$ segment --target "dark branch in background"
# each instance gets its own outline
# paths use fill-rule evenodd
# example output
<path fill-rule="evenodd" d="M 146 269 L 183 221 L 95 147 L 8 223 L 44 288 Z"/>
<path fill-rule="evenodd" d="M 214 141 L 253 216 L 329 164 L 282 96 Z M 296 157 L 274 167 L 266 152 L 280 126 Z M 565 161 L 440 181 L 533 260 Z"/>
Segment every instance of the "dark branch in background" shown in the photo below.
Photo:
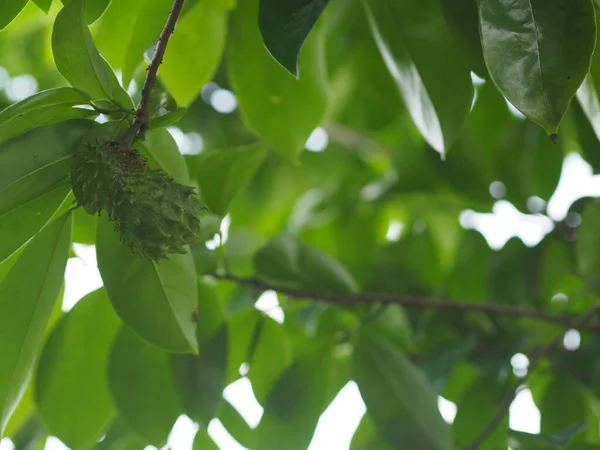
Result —
<path fill-rule="evenodd" d="M 286 295 L 293 298 L 302 298 L 323 301 L 334 304 L 347 304 L 370 303 L 397 304 L 412 308 L 420 308 L 438 310 L 450 310 L 468 312 L 477 312 L 514 317 L 525 317 L 547 322 L 568 328 L 600 334 L 600 325 L 586 325 L 587 319 L 582 321 L 581 318 L 564 316 L 550 313 L 536 309 L 491 303 L 471 303 L 440 299 L 372 293 L 362 293 L 354 295 L 343 295 L 327 293 L 320 293 L 304 290 L 272 285 L 256 279 L 241 278 L 230 274 L 214 274 L 215 278 L 232 281 L 240 285 L 249 287 L 259 290 L 272 290 Z"/>
<path fill-rule="evenodd" d="M 542 358 L 559 346 L 564 336 L 564 332 L 560 332 L 546 345 L 537 349 L 530 357 L 530 362 L 527 373 L 524 377 L 516 382 L 511 388 L 503 400 L 497 413 L 488 425 L 465 450 L 477 450 L 493 433 L 503 420 L 516 396 L 520 387 L 526 382 L 530 375 L 534 372 Z M 577 318 L 569 327 L 574 328 L 580 327 L 596 315 L 600 310 L 600 304 L 593 307 L 585 313 Z"/>
<path fill-rule="evenodd" d="M 148 67 L 146 79 L 141 92 L 141 99 L 132 124 L 122 138 L 122 143 L 129 148 L 139 136 L 144 134 L 150 118 L 150 108 L 152 91 L 156 82 L 159 67 L 162 62 L 169 39 L 175 28 L 175 26 L 181 12 L 184 0 L 175 0 L 167 21 L 158 39 L 156 47 L 151 61 Z"/>

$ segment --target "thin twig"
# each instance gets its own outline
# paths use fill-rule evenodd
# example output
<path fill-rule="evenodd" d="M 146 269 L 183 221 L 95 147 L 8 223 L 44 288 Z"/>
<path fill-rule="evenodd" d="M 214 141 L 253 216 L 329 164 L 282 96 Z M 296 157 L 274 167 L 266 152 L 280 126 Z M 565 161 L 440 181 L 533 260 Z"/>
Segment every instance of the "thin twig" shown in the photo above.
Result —
<path fill-rule="evenodd" d="M 353 295 L 343 295 L 327 293 L 322 293 L 273 285 L 258 280 L 238 277 L 231 274 L 213 274 L 215 278 L 232 281 L 240 285 L 249 287 L 259 290 L 272 290 L 289 296 L 293 298 L 302 298 L 323 301 L 338 304 L 355 304 L 369 302 L 373 303 L 378 302 L 385 304 L 397 304 L 412 308 L 420 308 L 438 310 L 450 310 L 486 313 L 505 316 L 530 318 L 558 325 L 564 327 L 600 334 L 600 326 L 586 324 L 576 317 L 559 315 L 536 309 L 492 303 L 479 303 L 463 302 L 444 299 L 438 299 L 410 296 L 403 296 L 374 293 L 361 293 Z"/>
<path fill-rule="evenodd" d="M 516 396 L 520 386 L 524 384 L 530 375 L 534 372 L 542 358 L 560 345 L 564 335 L 564 330 L 559 333 L 547 344 L 537 349 L 530 357 L 530 362 L 527 373 L 524 378 L 517 381 L 511 388 L 503 400 L 498 411 L 488 425 L 475 439 L 465 450 L 477 450 L 493 433 L 503 420 Z M 584 324 L 600 311 L 600 304 L 593 307 L 574 321 L 569 328 L 575 328 Z"/>
<path fill-rule="evenodd" d="M 166 23 L 158 39 L 156 47 L 151 61 L 147 70 L 147 75 L 141 93 L 141 99 L 132 124 L 121 140 L 124 145 L 130 147 L 136 138 L 144 134 L 149 122 L 152 91 L 156 82 L 159 67 L 162 62 L 169 39 L 174 30 L 182 8 L 184 0 L 175 0 Z"/>

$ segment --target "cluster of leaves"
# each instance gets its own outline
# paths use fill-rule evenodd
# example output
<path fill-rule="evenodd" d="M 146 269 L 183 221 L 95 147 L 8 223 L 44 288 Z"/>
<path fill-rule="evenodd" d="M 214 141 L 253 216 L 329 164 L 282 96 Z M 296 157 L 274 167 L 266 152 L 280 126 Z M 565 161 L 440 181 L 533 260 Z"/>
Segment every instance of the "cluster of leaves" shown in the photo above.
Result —
<path fill-rule="evenodd" d="M 368 408 L 353 439 L 352 449 L 463 449 L 489 424 L 515 375 L 509 362 L 515 353 L 530 354 L 562 329 L 539 320 L 472 311 L 468 306 L 491 302 L 573 317 L 593 306 L 598 288 L 600 207 L 588 198 L 573 205 L 567 222 L 555 222 L 553 231 L 532 249 L 515 238 L 494 252 L 478 232 L 462 228 L 457 217 L 465 210 L 491 211 L 495 201 L 487 190 L 497 180 L 506 186 L 506 199 L 525 212 L 533 196 L 548 201 L 559 181 L 563 157 L 577 151 L 600 173 L 600 107 L 596 84 L 600 78 L 592 0 L 505 1 L 501 0 L 295 0 L 187 0 L 159 72 L 159 86 L 154 90 L 150 129 L 136 147 L 152 167 L 162 169 L 183 184 L 194 184 L 211 213 L 203 212 L 201 242 L 159 264 L 138 259 L 119 240 L 106 218 L 70 210 L 73 198 L 68 176 L 72 156 L 81 141 L 92 136 L 114 139 L 128 127 L 145 75 L 146 61 L 171 9 L 172 0 L 0 0 L 0 63 L 12 77 L 31 73 L 42 91 L 14 104 L 6 96 L 0 120 L 0 432 L 22 449 L 55 435 L 73 449 L 122 449 L 164 444 L 176 418 L 184 413 L 202 425 L 194 443 L 197 449 L 212 448 L 205 426 L 215 417 L 247 449 L 307 449 L 321 414 L 343 386 L 354 379 Z M 513 432 L 504 419 L 482 449 L 600 449 L 598 334 L 593 327 L 575 351 L 560 348 L 548 355 L 527 382 L 542 415 L 541 435 Z M 86 296 L 68 313 L 61 312 L 63 276 L 72 243 L 95 244 L 104 287 Z M 253 430 L 222 395 L 224 388 L 245 375 L 265 413 Z M 182 156 L 167 126 L 176 123 L 182 133 L 202 135 L 205 148 L 201 154 Z M 234 91 L 242 114 L 218 114 L 209 103 L 216 85 Z M 269 288 L 275 289 L 286 318 L 281 324 L 255 308 L 256 300 Z M 303 152 L 307 138 L 317 126 L 324 126 L 331 140 L 325 152 Z M 418 297 L 464 301 L 451 312 L 419 307 Z M 442 420 L 436 403 L 439 394 L 459 407 L 452 426 Z M 360 292 L 384 293 L 399 301 L 385 304 L 355 301 Z M 227 215 L 227 242 L 209 245 Z M 388 228 L 398 222 L 405 224 L 399 236 L 388 236 Z M 510 111 L 506 98 L 530 120 Z M 412 299 L 412 309 L 402 308 L 403 299 Z"/>

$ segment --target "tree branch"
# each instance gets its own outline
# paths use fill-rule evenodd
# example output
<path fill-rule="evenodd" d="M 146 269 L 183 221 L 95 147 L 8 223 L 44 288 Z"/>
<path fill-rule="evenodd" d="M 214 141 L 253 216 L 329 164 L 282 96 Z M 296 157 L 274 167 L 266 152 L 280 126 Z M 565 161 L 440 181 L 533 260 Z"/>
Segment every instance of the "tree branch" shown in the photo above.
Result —
<path fill-rule="evenodd" d="M 129 148 L 139 136 L 144 134 L 149 122 L 152 91 L 156 82 L 159 67 L 162 62 L 169 39 L 174 30 L 183 6 L 184 0 L 175 0 L 165 25 L 158 39 L 156 47 L 151 61 L 147 69 L 147 75 L 141 93 L 141 99 L 132 124 L 122 138 L 122 143 Z"/>
<path fill-rule="evenodd" d="M 475 303 L 410 296 L 402 296 L 373 293 L 362 293 L 348 296 L 328 293 L 320 293 L 304 290 L 272 285 L 256 279 L 241 278 L 231 274 L 215 274 L 211 276 L 218 279 L 231 281 L 243 286 L 254 288 L 258 290 L 271 290 L 279 292 L 293 298 L 304 298 L 323 301 L 335 304 L 353 304 L 375 302 L 386 304 L 397 304 L 411 308 L 419 308 L 446 311 L 450 310 L 468 312 L 479 312 L 512 317 L 526 317 L 559 325 L 563 327 L 576 329 L 593 333 L 600 334 L 600 325 L 588 325 L 579 318 L 559 315 L 536 309 L 492 303 Z"/>
<path fill-rule="evenodd" d="M 560 345 L 564 335 L 564 330 L 559 333 L 546 345 L 537 349 L 530 357 L 530 362 L 527 373 L 524 378 L 517 381 L 511 388 L 503 400 L 497 413 L 493 418 L 488 425 L 465 450 L 477 450 L 493 433 L 503 420 L 516 396 L 520 387 L 526 382 L 530 375 L 534 372 L 542 358 Z M 600 311 L 600 304 L 593 307 L 574 321 L 569 327 L 572 328 L 577 328 L 583 325 Z"/>

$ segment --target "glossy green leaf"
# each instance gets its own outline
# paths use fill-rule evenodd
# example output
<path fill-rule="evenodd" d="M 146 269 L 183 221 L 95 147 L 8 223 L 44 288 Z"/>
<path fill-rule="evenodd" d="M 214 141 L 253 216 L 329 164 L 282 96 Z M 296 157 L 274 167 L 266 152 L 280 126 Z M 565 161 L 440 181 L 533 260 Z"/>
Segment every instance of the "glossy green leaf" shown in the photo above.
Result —
<path fill-rule="evenodd" d="M 47 14 L 49 11 L 50 7 L 52 3 L 52 0 L 33 0 L 34 3 L 43 11 Z"/>
<path fill-rule="evenodd" d="M 600 206 L 596 203 L 589 203 L 585 208 L 581 216 L 582 220 L 579 228 L 575 246 L 577 258 L 577 263 L 580 274 L 595 280 L 600 278 L 600 254 L 594 251 L 588 251 L 593 248 L 597 248 L 600 244 L 600 236 L 597 231 L 600 224 Z"/>
<path fill-rule="evenodd" d="M 170 431 L 176 420 L 182 412 L 172 373 L 168 354 L 140 339 L 127 328 L 122 326 L 114 342 L 108 363 L 108 383 L 112 396 L 121 416 L 133 430 L 143 437 L 145 441 L 159 447 L 165 444 Z"/>
<path fill-rule="evenodd" d="M 263 404 L 271 390 L 282 374 L 292 363 L 292 354 L 291 343 L 283 326 L 272 319 L 265 317 L 260 324 L 260 334 L 252 355 L 248 377 L 252 383 L 253 391 L 258 402 Z"/>
<path fill-rule="evenodd" d="M 305 40 L 328 2 L 328 0 L 302 0 L 294 2 L 282 2 L 275 0 L 260 0 L 259 15 L 259 25 L 263 41 L 271 54 L 278 62 L 295 76 L 299 76 L 299 54 Z"/>
<path fill-rule="evenodd" d="M 319 30 L 315 30 L 307 41 L 301 55 L 301 59 L 304 69 L 301 79 L 297 80 L 272 58 L 264 46 L 257 26 L 258 16 L 258 0 L 241 1 L 234 13 L 231 25 L 228 59 L 229 78 L 237 96 L 242 114 L 249 127 L 260 136 L 267 146 L 287 159 L 296 162 L 299 154 L 311 133 L 323 120 L 327 108 L 326 81 L 323 53 L 323 42 Z"/>
<path fill-rule="evenodd" d="M 309 445 L 319 418 L 326 407 L 325 403 L 332 356 L 332 343 L 316 341 L 312 348 L 298 358 L 283 374 L 269 395 L 264 406 L 264 413 L 256 432 L 256 450 L 278 450 L 282 448 L 290 450 L 305 450 Z"/>
<path fill-rule="evenodd" d="M 107 9 L 94 28 L 94 37 L 100 51 L 113 67 L 123 69 L 123 84 L 127 87 L 136 70 L 144 60 L 144 52 L 156 42 L 168 16 L 172 4 L 171 0 L 111 0 L 110 4 Z M 171 41 L 169 41 L 169 50 L 171 47 Z"/>
<path fill-rule="evenodd" d="M 178 122 L 185 114 L 188 109 L 180 107 L 177 110 L 168 112 L 160 116 L 154 117 L 150 120 L 149 129 L 159 128 L 168 126 Z"/>
<path fill-rule="evenodd" d="M 186 107 L 192 103 L 200 93 L 203 86 L 211 80 L 219 65 L 224 50 L 229 12 L 227 7 L 221 2 L 212 0 L 210 1 L 201 1 L 191 8 L 188 13 L 179 20 L 174 34 L 170 41 L 160 72 L 160 78 L 163 84 L 179 105 Z"/>
<path fill-rule="evenodd" d="M 145 340 L 166 350 L 179 353 L 197 353 L 196 326 L 193 314 L 197 306 L 197 287 L 193 259 L 189 252 L 183 255 L 174 254 L 159 263 L 142 259 L 132 253 L 126 245 L 121 244 L 119 237 L 108 220 L 103 219 L 98 222 L 97 243 L 98 266 L 105 286 L 113 307 L 123 322 Z"/>
<path fill-rule="evenodd" d="M 391 450 L 391 447 L 380 437 L 376 428 L 372 420 L 366 412 L 362 418 L 353 436 L 349 450 Z"/>
<path fill-rule="evenodd" d="M 226 400 L 221 403 L 221 406 L 218 418 L 219 420 L 231 436 L 241 445 L 247 448 L 254 448 L 255 444 L 256 436 L 254 431 L 236 409 Z"/>
<path fill-rule="evenodd" d="M 219 450 L 219 446 L 214 442 L 208 434 L 207 428 L 204 427 L 199 430 L 195 436 L 193 443 L 192 450 Z"/>
<path fill-rule="evenodd" d="M 52 37 L 52 46 L 54 58 L 57 68 L 66 80 L 74 87 L 82 91 L 95 100 L 111 100 L 121 107 L 127 109 L 132 109 L 133 105 L 129 96 L 119 84 L 116 76 L 108 64 L 97 51 L 86 23 L 85 12 L 85 2 L 81 0 L 73 0 L 61 10 L 55 21 Z"/>
<path fill-rule="evenodd" d="M 592 0 L 577 0 L 566 3 L 561 0 L 538 1 L 522 0 L 515 1 L 501 0 L 481 0 L 479 4 L 481 38 L 488 69 L 492 79 L 506 98 L 526 116 L 539 125 L 549 134 L 556 134 L 570 102 L 589 71 L 596 38 L 596 27 Z"/>
<path fill-rule="evenodd" d="M 13 253 L 39 230 L 51 217 L 65 199 L 70 188 L 66 183 L 62 183 L 47 193 L 26 202 L 5 210 L 0 210 L 0 236 L 2 236 L 2 240 L 0 240 L 0 261 L 4 260 Z"/>
<path fill-rule="evenodd" d="M 89 294 L 76 304 L 74 308 L 63 317 L 48 339 L 41 354 L 35 380 L 35 398 L 39 414 L 47 430 L 72 448 L 85 448 L 96 442 L 111 422 L 115 411 L 106 381 L 106 366 L 112 343 L 121 322 L 112 309 L 104 288 Z"/>
<path fill-rule="evenodd" d="M 86 0 L 86 17 L 88 23 L 92 23 L 100 17 L 109 4 L 111 0 Z M 64 5 L 68 5 L 68 4 L 79 0 L 61 0 Z"/>
<path fill-rule="evenodd" d="M 366 334 L 361 334 L 355 347 L 353 359 L 354 376 L 370 415 L 382 437 L 394 448 L 410 447 L 426 450 L 448 449 L 453 448 L 450 427 L 442 420 L 437 405 L 437 397 L 422 374 L 399 349 L 386 340 L 376 339 Z"/>
<path fill-rule="evenodd" d="M 468 446 L 491 421 L 497 413 L 498 407 L 502 402 L 506 394 L 507 387 L 502 385 L 492 378 L 482 377 L 476 380 L 466 389 L 457 405 L 458 409 L 453 425 L 454 437 L 459 448 Z M 479 447 L 483 450 L 494 450 L 500 448 L 508 447 L 507 440 L 507 434 L 509 427 L 508 417 L 506 416 L 488 439 Z"/>
<path fill-rule="evenodd" d="M 41 347 L 45 329 L 63 282 L 63 276 L 68 254 L 71 224 L 70 215 L 66 214 L 45 227 L 26 247 L 0 283 L 0 352 L 3 356 L 3 369 L 0 373 L 0 434 L 4 429 L 25 388 Z"/>
<path fill-rule="evenodd" d="M 197 159 L 197 169 L 194 175 L 200 187 L 200 196 L 211 212 L 225 216 L 230 204 L 240 190 L 244 188 L 256 172 L 266 155 L 266 150 L 260 144 L 230 149 L 202 152 Z"/>
<path fill-rule="evenodd" d="M 0 145 L 0 211 L 8 211 L 39 196 L 49 192 L 69 176 L 70 164 L 70 158 L 81 138 L 94 126 L 94 122 L 81 120 L 64 122 L 36 129 Z"/>
<path fill-rule="evenodd" d="M 31 129 L 65 120 L 87 117 L 96 114 L 93 110 L 76 109 L 72 106 L 89 104 L 89 100 L 73 88 L 57 88 L 37 93 L 20 102 L 15 103 L 0 112 L 0 144 Z"/>
<path fill-rule="evenodd" d="M 206 425 L 216 416 L 222 397 L 222 393 L 227 381 L 228 347 L 228 327 L 223 325 L 216 334 L 205 340 L 200 346 L 200 351 L 198 355 L 173 355 L 171 359 L 178 391 L 186 414 L 191 418 Z"/>
<path fill-rule="evenodd" d="M 308 289 L 327 293 L 354 294 L 357 290 L 356 284 L 352 277 L 342 265 L 333 258 L 317 249 L 291 237 L 281 237 L 272 241 L 258 251 L 255 256 L 254 263 L 259 278 L 275 285 L 297 289 Z"/>
<path fill-rule="evenodd" d="M 13 19 L 17 16 L 27 3 L 28 0 L 2 0 L 0 3 L 0 30 L 1 30 L 11 23 Z"/>
<path fill-rule="evenodd" d="M 446 22 L 440 4 L 434 0 L 414 0 L 399 2 L 388 0 L 366 0 L 365 5 L 370 25 L 383 58 L 398 87 L 414 123 L 428 143 L 437 151 L 443 155 L 455 141 L 470 111 L 473 98 L 473 88 L 469 70 Z"/>

